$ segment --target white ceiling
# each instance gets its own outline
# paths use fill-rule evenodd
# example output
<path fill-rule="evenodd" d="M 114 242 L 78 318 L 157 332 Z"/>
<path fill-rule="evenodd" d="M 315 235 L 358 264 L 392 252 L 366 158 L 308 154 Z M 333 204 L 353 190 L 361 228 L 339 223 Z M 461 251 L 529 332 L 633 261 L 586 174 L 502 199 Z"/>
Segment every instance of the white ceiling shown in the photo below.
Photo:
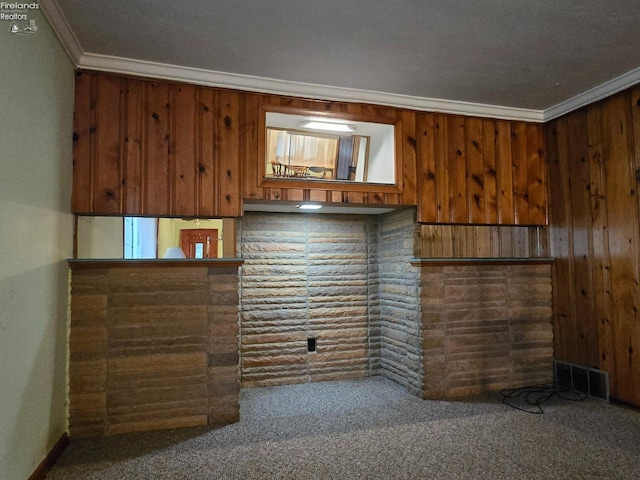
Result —
<path fill-rule="evenodd" d="M 640 0 L 356 0 L 41 0 L 42 9 L 78 67 L 186 81 L 194 83 L 316 98 L 375 103 L 417 109 L 539 121 L 548 120 L 578 107 L 640 82 Z"/>

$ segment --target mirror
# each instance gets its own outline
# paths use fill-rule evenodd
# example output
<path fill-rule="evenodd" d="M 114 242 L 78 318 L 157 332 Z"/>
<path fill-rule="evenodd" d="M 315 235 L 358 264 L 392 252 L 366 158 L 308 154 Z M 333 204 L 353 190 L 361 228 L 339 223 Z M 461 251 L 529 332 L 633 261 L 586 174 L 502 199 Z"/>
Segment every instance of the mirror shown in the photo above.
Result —
<path fill-rule="evenodd" d="M 366 181 L 368 170 L 368 148 L 370 141 L 369 137 L 357 135 L 334 135 L 283 129 L 275 127 L 267 127 L 266 154 L 266 176 L 276 177 L 333 180 Z"/>
<path fill-rule="evenodd" d="M 102 259 L 151 259 L 174 258 L 235 258 L 235 219 L 189 219 L 158 217 L 86 216 L 77 216 L 76 245 L 77 258 Z M 225 244 L 223 232 L 228 236 Z"/>
<path fill-rule="evenodd" d="M 262 181 L 259 186 L 284 186 L 294 182 L 316 183 L 319 188 L 341 189 L 338 184 L 344 184 L 347 190 L 352 183 L 383 185 L 396 187 L 399 171 L 396 150 L 396 120 L 391 118 L 367 118 L 355 115 L 330 115 L 272 106 L 263 106 L 264 124 L 261 128 L 264 138 L 259 140 L 261 144 L 259 172 Z M 326 182 L 332 186 L 319 185 Z M 295 189 L 299 186 L 289 185 Z"/>

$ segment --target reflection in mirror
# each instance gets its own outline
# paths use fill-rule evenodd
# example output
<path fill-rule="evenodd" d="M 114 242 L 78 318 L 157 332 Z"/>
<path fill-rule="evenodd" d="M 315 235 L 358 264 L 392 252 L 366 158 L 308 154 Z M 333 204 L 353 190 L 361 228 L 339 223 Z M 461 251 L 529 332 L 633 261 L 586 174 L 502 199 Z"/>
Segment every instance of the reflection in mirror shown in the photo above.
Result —
<path fill-rule="evenodd" d="M 395 166 L 394 125 L 321 118 L 272 112 L 266 112 L 266 132 L 265 177 L 313 180 L 331 180 L 389 184 L 395 184 Z"/>
<path fill-rule="evenodd" d="M 109 259 L 199 258 L 222 258 L 224 250 L 223 237 L 223 219 L 183 219 L 175 218 L 78 216 L 76 236 L 78 258 Z M 230 237 L 229 242 L 235 241 Z"/>
<path fill-rule="evenodd" d="M 124 247 L 123 242 L 124 228 L 123 217 L 107 217 L 77 216 L 76 238 L 76 249 L 78 258 L 91 258 L 120 259 L 124 258 Z"/>
<path fill-rule="evenodd" d="M 187 220 L 172 218 L 160 218 L 158 224 L 158 248 L 159 258 L 165 258 L 168 249 L 172 247 L 180 247 L 187 258 L 222 258 L 222 241 L 223 223 L 221 219 L 201 219 Z"/>
<path fill-rule="evenodd" d="M 124 217 L 124 259 L 140 259 L 157 258 L 157 228 L 158 222 L 156 218 L 134 217 Z"/>

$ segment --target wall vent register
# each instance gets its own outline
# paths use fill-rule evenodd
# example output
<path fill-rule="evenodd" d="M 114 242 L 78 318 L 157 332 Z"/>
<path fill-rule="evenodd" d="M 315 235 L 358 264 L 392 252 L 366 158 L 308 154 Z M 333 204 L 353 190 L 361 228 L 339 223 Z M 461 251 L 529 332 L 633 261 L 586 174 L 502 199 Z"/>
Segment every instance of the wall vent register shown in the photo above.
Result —
<path fill-rule="evenodd" d="M 564 387 L 579 391 L 593 397 L 600 398 L 609 402 L 609 385 L 608 372 L 592 368 L 555 360 L 554 363 L 554 376 L 558 385 Z"/>

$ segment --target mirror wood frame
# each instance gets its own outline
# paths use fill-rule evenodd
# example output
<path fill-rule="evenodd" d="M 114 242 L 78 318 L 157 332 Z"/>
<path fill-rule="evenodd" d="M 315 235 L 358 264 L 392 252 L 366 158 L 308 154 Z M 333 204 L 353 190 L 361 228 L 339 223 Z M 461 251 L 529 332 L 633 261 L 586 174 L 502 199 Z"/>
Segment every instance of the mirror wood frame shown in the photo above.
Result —
<path fill-rule="evenodd" d="M 360 192 L 393 193 L 402 193 L 403 187 L 402 137 L 402 121 L 399 116 L 395 117 L 369 116 L 360 114 L 340 113 L 265 104 L 261 104 L 259 108 L 259 114 L 257 138 L 258 142 L 257 159 L 258 183 L 257 187 L 264 188 L 276 188 L 311 189 Z M 392 125 L 394 129 L 394 165 L 395 183 L 390 184 L 384 183 L 357 182 L 345 180 L 308 180 L 292 178 L 275 178 L 266 176 L 266 116 L 268 112 L 319 117 L 329 119 L 337 119 L 358 122 L 365 122 Z"/>

